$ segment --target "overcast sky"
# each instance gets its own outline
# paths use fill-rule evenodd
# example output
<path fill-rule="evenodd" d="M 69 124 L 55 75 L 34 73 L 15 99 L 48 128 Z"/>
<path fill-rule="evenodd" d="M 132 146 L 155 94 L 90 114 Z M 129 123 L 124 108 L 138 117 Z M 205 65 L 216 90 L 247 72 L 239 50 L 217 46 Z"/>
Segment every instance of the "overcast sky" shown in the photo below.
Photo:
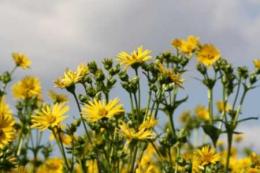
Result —
<path fill-rule="evenodd" d="M 26 74 L 33 74 L 41 77 L 43 88 L 51 88 L 53 85 L 53 80 L 63 72 L 66 67 L 75 68 L 76 65 L 82 62 L 87 62 L 94 59 L 99 60 L 105 57 L 113 57 L 121 50 L 130 50 L 134 49 L 140 45 L 152 50 L 154 55 L 166 50 L 171 50 L 170 42 L 173 38 L 180 37 L 185 37 L 190 34 L 198 35 L 203 42 L 211 42 L 221 49 L 222 55 L 237 65 L 250 65 L 252 68 L 252 60 L 260 56 L 260 0 L 208 0 L 36 0 L 38 1 L 26 0 L 13 1 L 7 0 L 0 0 L 0 70 L 1 72 L 11 67 L 12 62 L 10 56 L 13 51 L 18 51 L 25 52 L 33 62 L 31 70 L 25 72 L 20 70 L 16 77 L 18 79 Z M 192 85 L 186 85 L 191 97 L 191 105 L 197 104 L 199 99 L 206 98 L 206 94 L 201 91 L 200 86 L 196 86 L 197 82 L 191 82 L 191 77 L 185 80 Z M 244 112 L 253 116 L 259 115 L 259 104 L 260 92 L 258 88 L 254 94 L 249 96 L 250 101 L 246 103 L 247 107 Z M 258 140 L 255 135 L 260 133 L 259 122 L 250 123 L 250 127 L 245 125 L 242 129 L 248 136 L 248 143 L 260 144 L 260 139 Z"/>

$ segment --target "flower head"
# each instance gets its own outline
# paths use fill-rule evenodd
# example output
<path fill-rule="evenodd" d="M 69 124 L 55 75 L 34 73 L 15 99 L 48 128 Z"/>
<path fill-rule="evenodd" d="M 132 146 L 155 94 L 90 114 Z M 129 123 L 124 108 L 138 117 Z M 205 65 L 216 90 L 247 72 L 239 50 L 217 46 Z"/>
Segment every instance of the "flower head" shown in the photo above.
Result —
<path fill-rule="evenodd" d="M 205 106 L 199 105 L 198 105 L 195 110 L 195 113 L 198 118 L 205 121 L 209 121 L 210 119 L 209 111 L 208 110 Z"/>
<path fill-rule="evenodd" d="M 219 59 L 221 55 L 220 52 L 214 45 L 210 44 L 204 44 L 200 49 L 197 54 L 197 60 L 201 63 L 207 66 L 211 66 L 213 64 Z"/>
<path fill-rule="evenodd" d="M 134 51 L 130 54 L 124 51 L 120 52 L 117 57 L 118 57 L 119 62 L 127 68 L 130 66 L 139 65 L 151 59 L 151 51 L 147 49 L 143 50 L 143 47 L 141 46 L 136 50 Z"/>
<path fill-rule="evenodd" d="M 122 106 L 119 102 L 120 102 L 119 99 L 116 98 L 106 103 L 103 101 L 94 100 L 85 105 L 84 106 L 82 110 L 82 114 L 85 119 L 90 122 L 96 122 L 102 119 L 103 118 L 111 118 L 124 112 L 124 110 Z"/>
<path fill-rule="evenodd" d="M 49 94 L 49 96 L 54 103 L 61 103 L 69 101 L 68 100 L 68 99 L 67 95 L 63 94 L 56 93 L 55 91 L 51 90 L 50 90 L 48 94 Z"/>
<path fill-rule="evenodd" d="M 45 105 L 35 113 L 36 114 L 32 116 L 32 126 L 33 128 L 37 128 L 42 131 L 47 129 L 48 128 L 60 127 L 62 121 L 66 118 L 66 114 L 65 116 L 64 114 L 68 113 L 69 107 L 65 105 L 60 103 L 57 103 L 52 106 L 46 105 Z"/>
<path fill-rule="evenodd" d="M 17 52 L 13 52 L 15 53 L 12 53 L 12 57 L 16 65 L 16 66 L 21 67 L 21 68 L 26 69 L 30 67 L 31 63 L 30 59 L 25 54 Z"/>
<path fill-rule="evenodd" d="M 14 97 L 18 99 L 26 99 L 35 97 L 39 99 L 41 98 L 41 87 L 39 79 L 33 76 L 25 76 L 24 78 L 13 85 L 12 89 Z"/>
<path fill-rule="evenodd" d="M 253 63 L 255 67 L 255 68 L 259 70 L 260 68 L 260 59 L 255 59 L 254 58 Z"/>
<path fill-rule="evenodd" d="M 217 108 L 220 113 L 225 112 L 229 112 L 227 111 L 231 110 L 231 105 L 227 103 L 225 105 L 223 101 L 219 101 L 216 103 L 217 107 Z"/>
<path fill-rule="evenodd" d="M 200 149 L 196 151 L 195 152 L 194 156 L 197 161 L 198 161 L 200 166 L 205 166 L 209 164 L 214 164 L 219 161 L 220 161 L 220 155 L 212 148 L 208 146 L 205 146 Z"/>
<path fill-rule="evenodd" d="M 55 85 L 60 88 L 67 88 L 72 86 L 78 83 L 79 82 L 88 74 L 89 70 L 86 64 L 81 64 L 77 67 L 76 71 L 73 71 L 69 69 L 66 69 L 63 75 L 54 81 Z"/>
<path fill-rule="evenodd" d="M 172 41 L 172 46 L 173 46 L 182 53 L 185 54 L 189 55 L 195 51 L 198 47 L 200 45 L 199 40 L 199 38 L 195 36 L 191 35 L 189 35 L 186 40 L 182 39 L 176 39 Z"/>
<path fill-rule="evenodd" d="M 1 149 L 7 145 L 10 142 L 14 139 L 15 135 L 15 131 L 14 127 L 15 121 L 12 115 L 11 111 L 9 107 L 5 102 L 3 97 L 1 98 L 0 99 L 0 149 Z"/>
<path fill-rule="evenodd" d="M 122 122 L 120 126 L 120 130 L 121 130 L 123 136 L 124 136 L 129 140 L 135 139 L 136 140 L 144 140 L 153 139 L 157 136 L 156 135 L 152 130 L 152 128 L 156 125 L 157 121 L 155 119 L 151 118 L 144 120 L 143 122 L 139 127 L 137 130 L 133 128 L 130 128 L 126 123 Z"/>
<path fill-rule="evenodd" d="M 51 158 L 47 160 L 38 168 L 37 173 L 47 173 L 45 172 L 52 173 L 63 173 L 63 160 L 59 158 Z"/>
<path fill-rule="evenodd" d="M 177 73 L 175 73 L 170 69 L 165 68 L 161 63 L 158 63 L 158 69 L 163 76 L 167 78 L 168 81 L 175 84 L 176 86 L 181 87 L 182 87 L 184 79 L 183 81 L 183 78 L 181 76 L 181 74 Z"/>

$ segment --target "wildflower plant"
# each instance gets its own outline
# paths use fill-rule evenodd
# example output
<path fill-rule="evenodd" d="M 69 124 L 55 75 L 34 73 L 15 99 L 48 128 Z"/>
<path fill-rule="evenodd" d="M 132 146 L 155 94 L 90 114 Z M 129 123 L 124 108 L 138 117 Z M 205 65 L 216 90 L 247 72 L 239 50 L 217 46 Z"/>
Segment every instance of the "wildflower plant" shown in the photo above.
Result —
<path fill-rule="evenodd" d="M 172 41 L 173 50 L 169 52 L 164 52 L 154 57 L 152 55 L 152 51 L 141 46 L 131 52 L 123 51 L 117 54 L 115 58 L 106 58 L 100 64 L 94 61 L 80 64 L 75 70 L 66 68 L 64 74 L 54 80 L 55 90 L 61 89 L 68 94 L 59 93 L 51 89 L 48 94 L 50 98 L 50 103 L 44 100 L 41 83 L 37 77 L 29 75 L 15 82 L 11 88 L 12 94 L 16 103 L 13 112 L 7 103 L 8 87 L 18 67 L 25 70 L 31 67 L 31 62 L 25 53 L 13 53 L 14 68 L 10 71 L 3 72 L 0 76 L 1 87 L 0 92 L 0 172 L 17 172 L 40 173 L 46 172 L 87 173 L 199 173 L 221 173 L 260 172 L 260 156 L 249 148 L 245 149 L 244 157 L 239 158 L 234 143 L 240 143 L 244 137 L 238 129 L 239 124 L 249 120 L 256 120 L 257 117 L 240 118 L 247 94 L 257 88 L 260 72 L 260 65 L 258 58 L 253 61 L 254 69 L 250 71 L 247 66 L 235 67 L 222 57 L 220 50 L 212 44 L 200 42 L 199 37 L 189 35 L 186 39 L 178 38 Z M 178 117 L 177 112 L 183 109 L 182 105 L 188 101 L 189 96 L 185 88 L 185 74 L 188 70 L 187 66 L 192 60 L 197 62 L 196 69 L 200 76 L 196 77 L 208 94 L 207 105 L 203 105 L 199 99 L 195 109 L 185 110 Z M 74 112 L 72 121 L 68 121 L 67 117 L 72 117 L 69 105 L 77 108 L 79 112 Z M 126 97 L 122 98 L 112 92 L 120 89 L 126 93 Z M 201 142 L 197 142 L 199 137 L 205 139 Z M 222 97 L 217 101 L 214 96 Z M 175 120 L 180 119 L 180 124 Z M 166 123 L 161 122 L 166 119 Z"/>

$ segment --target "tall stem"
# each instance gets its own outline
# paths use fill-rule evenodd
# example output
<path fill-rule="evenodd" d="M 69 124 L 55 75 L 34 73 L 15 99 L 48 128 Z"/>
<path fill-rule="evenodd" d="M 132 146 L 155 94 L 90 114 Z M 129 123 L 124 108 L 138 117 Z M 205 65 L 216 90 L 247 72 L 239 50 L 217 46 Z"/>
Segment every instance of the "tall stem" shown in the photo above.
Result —
<path fill-rule="evenodd" d="M 213 90 L 212 89 L 208 89 L 208 109 L 210 117 L 210 122 L 213 123 Z"/>
<path fill-rule="evenodd" d="M 88 131 L 87 128 L 86 124 L 83 117 L 81 113 L 81 109 L 79 101 L 75 93 L 76 92 L 71 92 L 76 102 L 80 115 L 81 120 L 83 124 L 84 129 L 87 135 L 88 139 L 92 145 L 92 141 Z"/>

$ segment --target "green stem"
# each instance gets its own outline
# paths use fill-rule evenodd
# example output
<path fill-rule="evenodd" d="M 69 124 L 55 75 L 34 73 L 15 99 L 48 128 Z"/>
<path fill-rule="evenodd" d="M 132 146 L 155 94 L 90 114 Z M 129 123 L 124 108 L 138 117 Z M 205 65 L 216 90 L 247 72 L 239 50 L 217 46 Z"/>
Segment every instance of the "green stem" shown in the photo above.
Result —
<path fill-rule="evenodd" d="M 81 120 L 83 124 L 84 129 L 87 135 L 87 137 L 91 144 L 92 144 L 92 142 L 89 132 L 88 132 L 86 124 L 81 112 L 82 112 L 81 109 L 79 101 L 75 93 L 76 92 L 71 92 L 76 102 L 80 115 Z"/>
<path fill-rule="evenodd" d="M 210 123 L 213 123 L 213 93 L 212 89 L 208 89 L 208 109 L 210 117 Z"/>
<path fill-rule="evenodd" d="M 137 67 L 135 70 L 136 75 L 138 78 L 138 108 L 140 111 L 141 105 L 141 93 L 140 80 L 138 72 L 138 71 Z"/>
<path fill-rule="evenodd" d="M 134 171 L 135 166 L 135 162 L 138 150 L 138 148 L 139 147 L 135 146 L 132 160 L 131 164 L 130 173 L 134 173 L 135 169 Z"/>
<path fill-rule="evenodd" d="M 57 136 L 54 129 L 53 128 L 52 132 L 55 138 L 61 153 L 65 162 L 65 163 L 67 170 L 70 170 L 70 168 L 66 155 L 65 150 L 63 145 L 61 136 L 58 128 L 56 128 L 57 134 Z"/>
<path fill-rule="evenodd" d="M 168 117 L 169 115 L 169 117 L 171 128 L 172 129 L 173 137 L 176 137 L 176 132 L 174 124 L 173 115 L 173 113 L 169 113 Z"/>
<path fill-rule="evenodd" d="M 15 71 L 16 70 L 18 66 L 16 66 L 11 70 L 10 75 L 11 77 Z M 5 93 L 6 92 L 7 84 L 9 83 L 5 83 L 3 87 L 3 92 Z"/>
<path fill-rule="evenodd" d="M 241 76 L 238 81 L 238 85 L 235 97 L 232 107 L 232 110 L 234 110 L 239 94 L 241 85 Z"/>
<path fill-rule="evenodd" d="M 226 164 L 225 169 L 225 173 L 228 173 L 230 160 L 231 153 L 232 143 L 232 139 L 233 133 L 232 131 L 229 135 L 228 133 L 228 144 L 227 153 Z"/>

